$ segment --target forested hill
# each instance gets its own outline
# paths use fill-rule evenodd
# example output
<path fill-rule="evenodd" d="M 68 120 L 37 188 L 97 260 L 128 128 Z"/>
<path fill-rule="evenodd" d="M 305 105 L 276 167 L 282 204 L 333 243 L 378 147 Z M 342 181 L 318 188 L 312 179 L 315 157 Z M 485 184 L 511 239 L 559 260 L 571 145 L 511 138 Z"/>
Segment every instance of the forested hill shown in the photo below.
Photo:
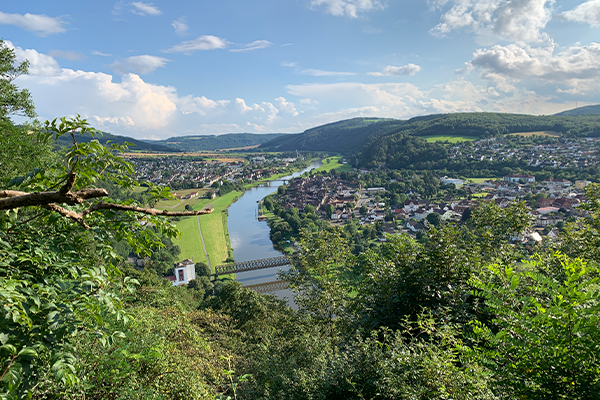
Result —
<path fill-rule="evenodd" d="M 362 147 L 366 142 L 368 138 L 374 135 L 381 135 L 397 131 L 404 121 L 399 120 L 376 118 L 353 118 L 355 119 L 344 120 L 309 129 L 300 134 L 283 136 L 262 145 L 258 148 L 265 151 L 292 151 L 296 150 L 313 151 L 327 151 L 347 153 L 351 153 Z"/>
<path fill-rule="evenodd" d="M 228 149 L 249 147 L 259 145 L 285 135 L 280 133 L 266 134 L 234 133 L 229 134 L 217 135 L 206 135 L 190 136 L 174 137 L 161 141 L 153 142 L 155 143 L 175 148 L 181 151 L 201 151 L 206 150 L 210 151 Z"/>
<path fill-rule="evenodd" d="M 590 115 L 600 115 L 600 105 L 592 105 L 588 106 L 580 107 L 577 108 L 565 111 L 555 114 L 557 116 L 567 116 Z"/>
<path fill-rule="evenodd" d="M 114 135 L 106 132 L 98 131 L 93 137 L 88 134 L 78 137 L 78 142 L 88 142 L 92 140 L 97 139 L 100 143 L 105 144 L 109 141 L 112 143 L 131 143 L 130 150 L 142 151 L 165 152 L 178 152 L 178 150 L 160 143 L 151 143 L 124 136 Z M 56 143 L 59 146 L 68 146 L 72 144 L 67 136 L 63 136 L 58 139 Z"/>
<path fill-rule="evenodd" d="M 262 145 L 260 149 L 275 151 L 306 150 L 317 151 L 334 151 L 348 155 L 361 153 L 364 161 L 377 160 L 385 163 L 383 155 L 391 156 L 397 151 L 396 144 L 405 145 L 405 136 L 464 136 L 482 138 L 505 134 L 525 132 L 551 131 L 568 136 L 600 136 L 600 115 L 558 116 L 537 116 L 518 114 L 490 113 L 455 113 L 453 114 L 441 114 L 416 117 L 406 121 L 398 120 L 370 118 L 359 118 L 336 122 L 311 129 L 297 135 L 287 135 Z"/>

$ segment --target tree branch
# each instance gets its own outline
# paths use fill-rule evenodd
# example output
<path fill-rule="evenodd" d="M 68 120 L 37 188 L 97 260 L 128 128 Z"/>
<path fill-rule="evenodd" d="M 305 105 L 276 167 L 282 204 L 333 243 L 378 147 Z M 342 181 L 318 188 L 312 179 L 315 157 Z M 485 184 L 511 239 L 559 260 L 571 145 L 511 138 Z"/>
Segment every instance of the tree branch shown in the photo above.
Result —
<path fill-rule="evenodd" d="M 88 229 L 91 227 L 84 222 L 82 215 L 78 213 L 73 211 L 67 210 L 55 204 L 49 204 L 47 205 L 42 205 L 42 207 L 51 211 L 57 212 L 67 218 L 71 219 L 80 224 L 85 228 Z"/>
<path fill-rule="evenodd" d="M 11 190 L 6 190 L 0 191 L 0 210 L 5 210 L 28 206 L 42 206 L 54 203 L 74 205 L 83 203 L 86 199 L 102 197 L 108 197 L 108 192 L 104 189 L 86 189 L 76 192 L 72 192 L 68 191 L 64 193 L 61 191 L 68 185 L 70 180 L 58 191 L 54 191 L 30 193 Z"/>
<path fill-rule="evenodd" d="M 213 212 L 214 208 L 205 209 L 197 211 L 191 211 L 173 212 L 151 208 L 146 208 L 135 206 L 117 204 L 100 202 L 92 206 L 87 210 L 86 210 L 81 214 L 84 216 L 92 212 L 103 209 L 107 209 L 127 211 L 131 211 L 157 216 L 157 215 L 168 216 L 188 216 L 209 214 Z"/>

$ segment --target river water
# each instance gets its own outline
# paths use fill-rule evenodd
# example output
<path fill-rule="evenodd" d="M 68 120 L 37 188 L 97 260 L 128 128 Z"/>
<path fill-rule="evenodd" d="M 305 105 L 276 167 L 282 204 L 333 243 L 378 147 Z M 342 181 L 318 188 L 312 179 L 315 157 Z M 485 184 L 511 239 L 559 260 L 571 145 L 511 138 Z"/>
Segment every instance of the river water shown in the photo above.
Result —
<path fill-rule="evenodd" d="M 301 171 L 285 177 L 248 190 L 234 203 L 229 207 L 227 223 L 231 245 L 233 249 L 233 255 L 236 262 L 247 261 L 280 256 L 280 252 L 274 248 L 269 236 L 270 229 L 265 221 L 258 221 L 258 202 L 268 195 L 275 192 L 279 186 L 283 184 L 282 180 L 289 180 L 322 165 L 320 161 L 313 161 L 310 166 Z M 236 279 L 241 282 L 244 286 L 270 282 L 278 280 L 276 275 L 279 270 L 289 267 L 275 267 L 261 270 L 238 273 Z M 292 299 L 293 295 L 289 289 L 273 292 L 278 298 Z"/>

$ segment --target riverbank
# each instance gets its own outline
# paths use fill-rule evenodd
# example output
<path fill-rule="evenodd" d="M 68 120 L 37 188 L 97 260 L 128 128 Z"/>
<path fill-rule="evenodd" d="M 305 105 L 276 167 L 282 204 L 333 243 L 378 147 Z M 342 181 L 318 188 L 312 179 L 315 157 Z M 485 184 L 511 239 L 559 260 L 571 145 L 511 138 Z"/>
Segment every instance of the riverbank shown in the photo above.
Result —
<path fill-rule="evenodd" d="M 227 259 L 233 255 L 227 220 L 229 207 L 248 190 L 261 185 L 266 181 L 255 181 L 244 186 L 244 191 L 237 191 L 231 192 L 224 196 L 211 199 L 203 199 L 199 198 L 186 202 L 195 210 L 200 210 L 208 206 L 215 208 L 211 214 L 203 215 L 199 219 L 208 257 L 204 253 L 196 216 L 182 219 L 175 224 L 182 233 L 181 237 L 174 239 L 174 243 L 181 248 L 180 259 L 190 258 L 196 261 L 203 262 L 211 265 L 213 269 L 217 265 L 225 264 Z M 301 171 L 307 167 L 303 167 L 291 171 L 277 174 L 270 177 L 268 181 L 275 180 Z M 182 209 L 186 206 L 181 203 L 176 205 L 173 209 Z"/>

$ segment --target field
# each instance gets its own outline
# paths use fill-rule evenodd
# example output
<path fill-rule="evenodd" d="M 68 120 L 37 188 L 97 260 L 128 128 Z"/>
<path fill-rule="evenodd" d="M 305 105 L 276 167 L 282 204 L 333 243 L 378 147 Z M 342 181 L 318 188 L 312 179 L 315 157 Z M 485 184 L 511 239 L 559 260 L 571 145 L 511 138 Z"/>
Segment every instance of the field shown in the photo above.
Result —
<path fill-rule="evenodd" d="M 430 143 L 435 142 L 443 142 L 447 141 L 451 143 L 455 143 L 467 141 L 472 141 L 477 139 L 477 137 L 465 136 L 457 136 L 441 135 L 438 135 L 434 136 L 422 136 L 426 141 Z"/>
<path fill-rule="evenodd" d="M 330 157 L 323 160 L 323 165 L 318 168 L 313 170 L 312 172 L 325 171 L 329 171 L 335 168 L 337 172 L 348 171 L 352 171 L 352 166 L 348 164 L 342 164 L 341 161 L 342 157 L 336 156 L 338 157 Z M 329 160 L 329 163 L 326 161 Z"/>
<path fill-rule="evenodd" d="M 226 215 L 224 212 L 241 192 L 232 192 L 222 197 L 218 197 L 214 199 L 200 199 L 193 206 L 194 210 L 199 210 L 210 204 L 215 209 L 211 214 L 199 216 L 199 219 L 207 251 L 210 261 L 212 267 L 223 264 L 230 255 L 228 233 L 226 223 Z M 177 228 L 182 231 L 182 236 L 174 241 L 181 249 L 181 258 L 189 258 L 194 255 L 194 260 L 206 260 L 203 249 L 198 228 L 197 216 L 182 219 L 177 224 Z"/>
<path fill-rule="evenodd" d="M 182 236 L 173 240 L 174 244 L 178 245 L 181 250 L 180 259 L 185 259 L 190 258 L 195 261 L 206 262 L 206 259 L 202 245 L 197 220 L 198 216 L 194 216 L 183 219 L 177 223 L 177 228 L 181 231 Z M 199 217 L 204 218 L 207 216 L 205 215 Z"/>
<path fill-rule="evenodd" d="M 466 181 L 468 183 L 474 183 L 479 184 L 484 183 L 484 181 L 497 179 L 498 178 L 488 177 L 486 178 L 467 178 Z"/>
<path fill-rule="evenodd" d="M 523 137 L 540 136 L 559 137 L 562 135 L 558 132 L 552 131 L 537 131 L 533 132 L 521 132 L 511 133 L 506 136 L 525 136 Z"/>

